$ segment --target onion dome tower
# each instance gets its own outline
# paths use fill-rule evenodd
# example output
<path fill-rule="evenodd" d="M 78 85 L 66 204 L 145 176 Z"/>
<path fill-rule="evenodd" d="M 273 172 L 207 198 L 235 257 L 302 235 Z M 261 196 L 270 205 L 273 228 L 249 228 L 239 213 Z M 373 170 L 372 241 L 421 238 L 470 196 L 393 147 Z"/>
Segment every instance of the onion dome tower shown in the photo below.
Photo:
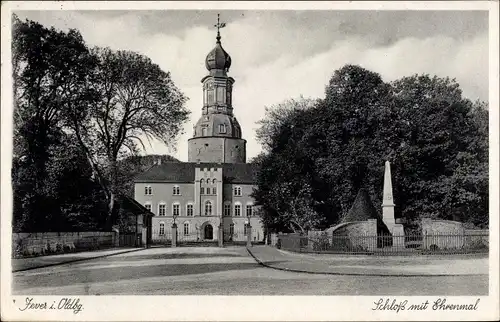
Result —
<path fill-rule="evenodd" d="M 232 93 L 234 79 L 227 74 L 231 65 L 231 57 L 224 49 L 221 42 L 220 29 L 225 27 L 225 23 L 220 23 L 218 16 L 216 42 L 215 46 L 208 54 L 205 60 L 205 65 L 209 73 L 201 81 L 203 85 L 203 102 L 202 115 L 194 127 L 194 132 L 193 137 L 188 142 L 188 162 L 246 163 L 246 140 L 242 139 L 241 127 L 233 114 Z"/>

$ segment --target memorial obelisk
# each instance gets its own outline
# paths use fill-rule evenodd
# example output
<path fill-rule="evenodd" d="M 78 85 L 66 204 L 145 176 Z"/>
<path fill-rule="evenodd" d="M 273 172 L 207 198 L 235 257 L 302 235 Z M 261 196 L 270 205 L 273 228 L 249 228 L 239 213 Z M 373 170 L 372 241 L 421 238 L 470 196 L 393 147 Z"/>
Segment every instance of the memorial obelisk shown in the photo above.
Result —
<path fill-rule="evenodd" d="M 389 161 L 386 161 L 385 164 L 384 182 L 383 191 L 383 201 L 382 205 L 383 215 L 383 221 L 391 233 L 392 233 L 394 225 L 395 225 L 394 208 L 395 205 L 393 201 L 392 181 L 391 174 L 390 165 Z"/>
<path fill-rule="evenodd" d="M 404 237 L 404 228 L 402 224 L 395 224 L 394 208 L 395 206 L 393 198 L 392 181 L 390 165 L 389 161 L 386 161 L 385 164 L 384 182 L 383 193 L 383 201 L 382 205 L 383 215 L 383 221 L 389 230 L 392 235 L 393 239 L 392 247 L 401 248 L 405 248 Z"/>

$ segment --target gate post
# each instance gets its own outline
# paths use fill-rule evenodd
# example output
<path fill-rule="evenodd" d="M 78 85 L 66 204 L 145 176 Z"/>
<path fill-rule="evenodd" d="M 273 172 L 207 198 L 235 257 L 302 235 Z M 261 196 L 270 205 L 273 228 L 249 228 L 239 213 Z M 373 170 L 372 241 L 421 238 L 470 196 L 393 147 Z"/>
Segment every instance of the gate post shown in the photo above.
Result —
<path fill-rule="evenodd" d="M 249 247 L 252 247 L 252 227 L 249 222 L 247 229 L 247 245 L 245 246 Z"/>
<path fill-rule="evenodd" d="M 172 247 L 176 247 L 177 245 L 177 225 L 174 223 L 172 226 L 172 241 L 171 245 Z"/>
<path fill-rule="evenodd" d="M 223 238 L 224 238 L 223 228 L 223 224 L 221 223 L 220 222 L 218 233 L 218 245 L 219 247 L 223 247 L 224 242 Z"/>

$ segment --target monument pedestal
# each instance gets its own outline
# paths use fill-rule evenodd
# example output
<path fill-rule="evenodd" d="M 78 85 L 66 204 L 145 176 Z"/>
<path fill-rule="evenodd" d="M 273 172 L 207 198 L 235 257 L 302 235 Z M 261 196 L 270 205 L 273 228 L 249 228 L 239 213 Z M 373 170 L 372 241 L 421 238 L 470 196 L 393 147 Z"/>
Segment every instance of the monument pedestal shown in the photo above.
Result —
<path fill-rule="evenodd" d="M 394 224 L 393 228 L 392 229 L 393 243 L 393 247 L 398 248 L 405 248 L 405 242 L 404 229 L 402 224 Z"/>

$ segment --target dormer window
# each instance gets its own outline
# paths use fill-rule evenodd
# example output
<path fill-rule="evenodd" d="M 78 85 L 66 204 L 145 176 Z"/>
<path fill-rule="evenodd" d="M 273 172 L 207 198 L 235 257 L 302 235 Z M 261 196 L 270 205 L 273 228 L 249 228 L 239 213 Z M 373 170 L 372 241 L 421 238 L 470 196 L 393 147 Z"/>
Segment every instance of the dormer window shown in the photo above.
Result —
<path fill-rule="evenodd" d="M 145 189 L 145 195 L 152 195 L 152 187 L 150 186 L 146 186 Z"/>
<path fill-rule="evenodd" d="M 234 196 L 241 196 L 241 187 L 237 186 L 235 187 L 234 188 Z"/>
<path fill-rule="evenodd" d="M 173 189 L 173 195 L 180 195 L 180 187 L 178 186 L 174 186 Z"/>
<path fill-rule="evenodd" d="M 219 132 L 223 134 L 225 134 L 227 130 L 226 129 L 226 125 L 224 124 L 220 124 L 219 127 Z"/>

